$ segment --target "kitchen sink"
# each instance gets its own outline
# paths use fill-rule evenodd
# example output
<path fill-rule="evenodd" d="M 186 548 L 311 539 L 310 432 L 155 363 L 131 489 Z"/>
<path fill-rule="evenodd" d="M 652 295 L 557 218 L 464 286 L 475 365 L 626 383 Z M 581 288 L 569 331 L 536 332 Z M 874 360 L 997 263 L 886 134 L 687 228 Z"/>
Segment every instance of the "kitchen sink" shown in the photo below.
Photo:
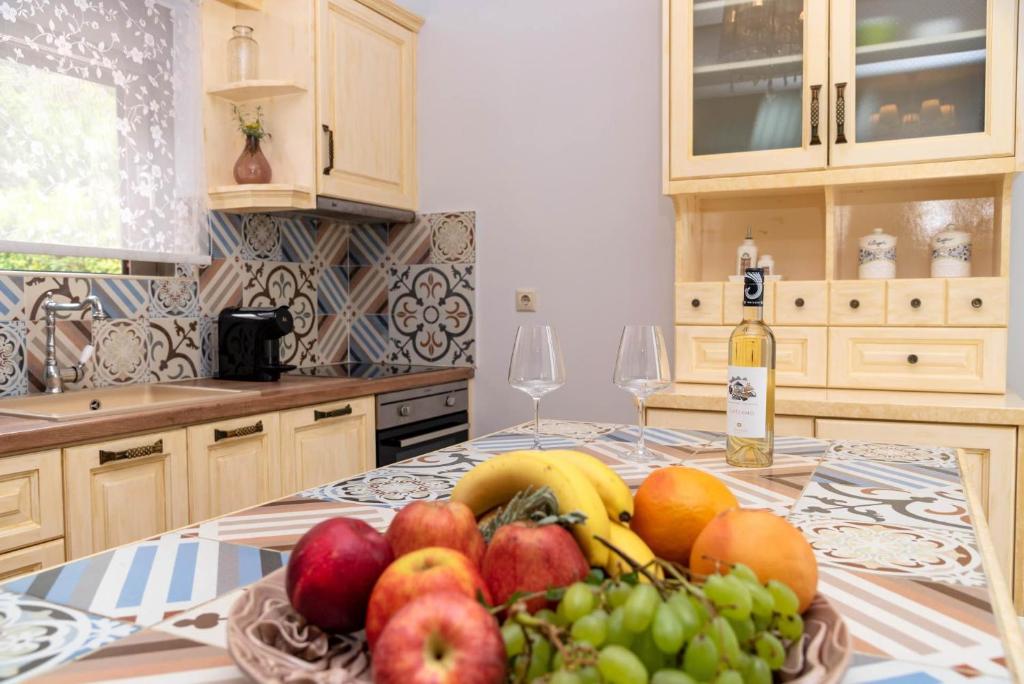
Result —
<path fill-rule="evenodd" d="M 144 384 L 112 388 L 73 391 L 56 394 L 41 394 L 0 400 L 0 415 L 6 415 L 55 421 L 62 421 L 115 414 L 149 408 L 160 408 L 181 404 L 190 404 L 200 401 L 235 398 L 259 393 L 257 391 L 224 389 L 167 384 Z"/>

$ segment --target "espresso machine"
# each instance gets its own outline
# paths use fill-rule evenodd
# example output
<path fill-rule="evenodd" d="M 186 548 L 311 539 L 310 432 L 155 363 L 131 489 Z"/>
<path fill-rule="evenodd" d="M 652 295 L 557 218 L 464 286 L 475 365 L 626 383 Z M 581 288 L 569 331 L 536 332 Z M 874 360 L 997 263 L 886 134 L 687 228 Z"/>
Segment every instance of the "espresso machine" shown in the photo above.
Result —
<path fill-rule="evenodd" d="M 294 370 L 297 366 L 280 363 L 280 339 L 294 330 L 293 317 L 287 307 L 282 306 L 277 308 L 235 307 L 222 310 L 218 320 L 218 378 L 222 379 L 269 382 L 278 380 L 283 372 Z"/>

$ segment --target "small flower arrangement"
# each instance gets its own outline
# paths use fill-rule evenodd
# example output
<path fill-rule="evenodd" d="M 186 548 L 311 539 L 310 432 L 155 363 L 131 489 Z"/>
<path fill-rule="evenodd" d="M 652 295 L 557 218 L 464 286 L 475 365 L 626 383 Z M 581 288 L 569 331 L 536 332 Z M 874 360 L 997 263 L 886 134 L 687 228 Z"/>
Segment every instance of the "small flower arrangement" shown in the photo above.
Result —
<path fill-rule="evenodd" d="M 268 139 L 272 139 L 271 134 L 265 130 L 263 123 L 263 115 L 261 106 L 256 106 L 254 116 L 247 118 L 245 113 L 237 106 L 233 106 L 233 110 L 238 122 L 239 129 L 247 139 L 260 140 L 264 138 Z"/>

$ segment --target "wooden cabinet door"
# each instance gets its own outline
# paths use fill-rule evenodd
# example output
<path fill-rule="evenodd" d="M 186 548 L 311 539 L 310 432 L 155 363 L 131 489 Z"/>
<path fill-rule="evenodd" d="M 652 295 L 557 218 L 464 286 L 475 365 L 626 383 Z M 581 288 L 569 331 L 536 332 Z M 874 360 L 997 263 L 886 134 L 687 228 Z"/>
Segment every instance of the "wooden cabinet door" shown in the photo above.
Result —
<path fill-rule="evenodd" d="M 269 413 L 219 421 L 188 428 L 188 470 L 189 492 L 188 505 L 191 522 L 198 522 L 265 502 L 282 495 L 285 476 L 280 461 L 280 438 L 278 413 Z"/>
<path fill-rule="evenodd" d="M 828 6 L 820 0 L 805 0 L 801 3 L 766 0 L 757 3 L 707 2 L 696 0 L 669 0 L 665 1 L 663 67 L 666 184 L 695 177 L 763 173 L 824 168 L 827 164 L 828 132 L 827 62 L 828 58 Z M 763 30 L 767 25 L 775 25 L 774 31 Z"/>
<path fill-rule="evenodd" d="M 830 165 L 839 167 L 1010 155 L 1014 154 L 1017 42 L 1017 0 L 960 0 L 939 11 L 935 4 L 918 0 L 831 0 L 830 25 L 830 127 Z"/>
<path fill-rule="evenodd" d="M 132 542 L 188 524 L 186 458 L 186 430 L 177 429 L 64 449 L 64 486 L 67 516 L 66 544 L 68 560 L 72 560 L 113 547 Z"/>
<path fill-rule="evenodd" d="M 356 0 L 319 0 L 317 17 L 319 40 L 318 67 L 318 133 L 322 132 L 327 139 L 319 152 L 319 193 L 330 196 L 413 210 L 417 205 L 416 165 L 415 82 L 416 33 Z"/>
<path fill-rule="evenodd" d="M 0 555 L 0 582 L 8 582 L 20 576 L 40 571 L 65 562 L 65 543 L 63 539 L 58 539 L 20 549 Z"/>
<path fill-rule="evenodd" d="M 0 458 L 0 552 L 60 537 L 64 530 L 64 517 L 60 450 L 53 450 L 44 452 L 25 454 Z"/>
<path fill-rule="evenodd" d="M 966 452 L 972 466 L 964 476 L 965 484 L 973 489 L 983 507 L 1004 576 L 1014 587 L 1014 551 L 1016 524 L 1015 491 L 1018 467 L 1016 456 L 1016 428 L 1001 426 L 976 426 L 918 423 L 816 419 L 816 437 L 833 440 L 840 439 L 883 443 L 931 445 L 962 449 Z M 1024 578 L 1017 578 L 1018 585 Z"/>
<path fill-rule="evenodd" d="M 280 414 L 281 426 L 281 455 L 286 473 L 285 492 L 296 491 L 344 479 L 375 467 L 375 422 L 373 397 L 363 397 L 285 411 Z"/>
<path fill-rule="evenodd" d="M 725 433 L 726 429 L 726 412 L 648 408 L 645 416 L 646 426 L 690 430 L 696 430 Z M 776 415 L 774 426 L 776 438 L 791 436 L 814 437 L 814 418 L 801 416 Z"/>

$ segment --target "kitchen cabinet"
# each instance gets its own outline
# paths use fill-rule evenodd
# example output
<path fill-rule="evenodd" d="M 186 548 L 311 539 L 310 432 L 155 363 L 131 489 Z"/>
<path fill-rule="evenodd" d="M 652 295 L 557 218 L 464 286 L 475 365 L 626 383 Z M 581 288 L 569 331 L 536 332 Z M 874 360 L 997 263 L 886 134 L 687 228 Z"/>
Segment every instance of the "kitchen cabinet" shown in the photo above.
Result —
<path fill-rule="evenodd" d="M 647 425 L 652 427 L 707 431 L 723 433 L 726 431 L 726 412 L 706 411 L 685 411 L 665 409 L 648 408 L 645 413 Z M 779 436 L 791 436 L 814 437 L 814 418 L 801 416 L 775 415 L 774 432 Z"/>
<path fill-rule="evenodd" d="M 828 349 L 828 329 L 823 327 L 800 327 L 777 327 L 773 331 L 776 341 L 776 380 L 779 385 L 809 387 L 825 387 Z M 685 326 L 681 325 L 676 327 L 675 378 L 677 382 L 725 383 L 728 364 L 728 342 L 733 326 Z"/>
<path fill-rule="evenodd" d="M 5 553 L 0 555 L 0 582 L 6 582 L 23 575 L 40 571 L 65 562 L 64 539 L 58 539 Z"/>
<path fill-rule="evenodd" d="M 284 475 L 280 457 L 279 413 L 267 413 L 233 419 L 223 420 L 187 428 L 188 452 L 188 504 L 190 520 L 194 523 L 268 501 L 282 495 Z"/>
<path fill-rule="evenodd" d="M 64 531 L 61 455 L 59 449 L 41 452 L 25 454 L 0 459 L 0 553 L 13 549 L 57 538 L 63 535 Z"/>
<path fill-rule="evenodd" d="M 373 397 L 362 397 L 284 411 L 280 413 L 281 457 L 283 465 L 284 492 L 296 491 L 340 480 L 375 468 L 375 407 Z"/>
<path fill-rule="evenodd" d="M 68 559 L 75 559 L 186 525 L 188 521 L 187 496 L 186 430 L 178 429 L 65 448 L 63 458 L 67 529 L 66 544 Z"/>

